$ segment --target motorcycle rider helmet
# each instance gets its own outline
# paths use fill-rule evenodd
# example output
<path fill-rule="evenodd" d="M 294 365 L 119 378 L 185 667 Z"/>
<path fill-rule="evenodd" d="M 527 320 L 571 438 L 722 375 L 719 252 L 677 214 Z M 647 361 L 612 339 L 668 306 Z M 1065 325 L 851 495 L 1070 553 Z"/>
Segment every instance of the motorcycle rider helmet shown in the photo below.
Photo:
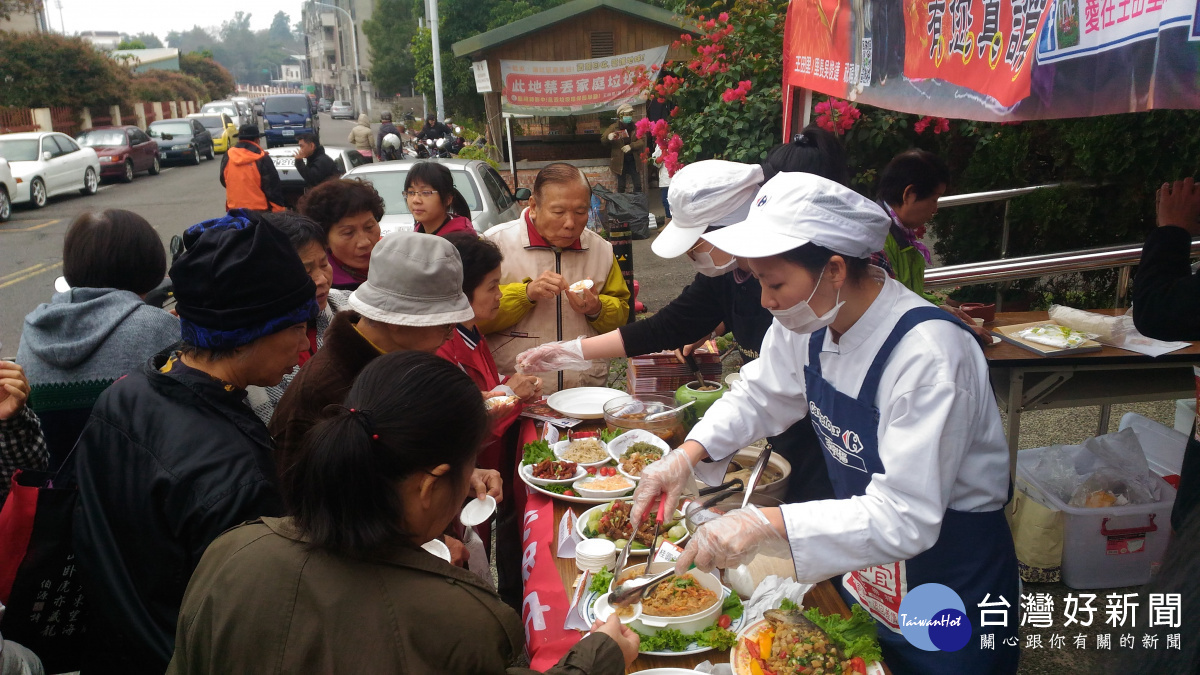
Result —
<path fill-rule="evenodd" d="M 402 147 L 402 142 L 398 135 L 391 133 L 387 133 L 383 139 L 383 145 L 385 149 L 398 150 Z"/>
<path fill-rule="evenodd" d="M 392 121 L 392 113 L 389 111 L 383 111 L 380 116 L 382 122 L 388 122 Z"/>

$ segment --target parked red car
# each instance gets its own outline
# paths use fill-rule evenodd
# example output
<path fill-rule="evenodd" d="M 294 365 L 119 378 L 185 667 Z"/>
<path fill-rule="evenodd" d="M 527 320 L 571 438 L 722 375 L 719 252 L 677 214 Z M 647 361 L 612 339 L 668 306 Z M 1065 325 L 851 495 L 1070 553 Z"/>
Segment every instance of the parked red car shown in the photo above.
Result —
<path fill-rule="evenodd" d="M 132 181 L 136 173 L 146 170 L 150 176 L 160 174 L 158 143 L 136 126 L 120 126 L 118 127 L 97 127 L 82 133 L 76 138 L 80 145 L 91 147 L 96 151 L 100 162 L 101 177 L 112 177 L 128 183 Z"/>

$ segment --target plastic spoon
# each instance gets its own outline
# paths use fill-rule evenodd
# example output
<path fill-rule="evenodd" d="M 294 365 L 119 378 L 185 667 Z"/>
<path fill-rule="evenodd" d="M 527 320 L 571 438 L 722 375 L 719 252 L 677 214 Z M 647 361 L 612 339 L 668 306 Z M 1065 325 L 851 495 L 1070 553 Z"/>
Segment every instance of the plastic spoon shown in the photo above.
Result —
<path fill-rule="evenodd" d="M 691 400 L 684 404 L 675 408 L 652 414 L 645 418 L 645 422 L 650 422 L 665 418 L 696 403 L 696 400 Z"/>

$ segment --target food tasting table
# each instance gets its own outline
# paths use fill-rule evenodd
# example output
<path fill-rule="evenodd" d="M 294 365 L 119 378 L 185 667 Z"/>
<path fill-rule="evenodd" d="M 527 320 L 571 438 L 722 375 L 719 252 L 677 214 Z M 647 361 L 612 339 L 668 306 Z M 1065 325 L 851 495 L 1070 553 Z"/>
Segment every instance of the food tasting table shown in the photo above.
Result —
<path fill-rule="evenodd" d="M 1200 345 L 1192 343 L 1189 347 L 1155 357 L 1105 345 L 1100 351 L 1051 357 L 1039 355 L 1007 342 L 985 348 L 993 388 L 1001 406 L 1008 414 L 1006 430 L 1010 453 L 1010 463 L 1014 468 L 1018 449 L 1021 414 L 1026 411 L 1099 405 L 1102 410 L 1096 435 L 1108 434 L 1111 404 L 1195 397 L 1195 379 L 1190 367 L 1200 363 Z M 998 313 L 994 322 L 985 324 L 988 329 L 1004 326 L 1050 320 L 1047 311 Z M 1088 310 L 1099 314 L 1120 315 L 1124 310 Z"/>
<path fill-rule="evenodd" d="M 713 650 L 699 654 L 675 656 L 662 656 L 642 655 L 626 670 L 629 674 L 653 668 L 691 668 L 705 661 L 716 663 L 729 663 L 729 652 Z M 850 610 L 831 582 L 827 580 L 815 585 L 805 597 L 803 607 L 816 607 L 826 614 L 839 614 L 845 617 L 850 617 Z M 574 560 L 556 557 L 555 562 L 568 598 L 572 595 L 574 582 L 580 574 Z M 572 508 L 577 516 L 587 509 L 588 505 L 573 505 L 555 499 L 554 504 L 555 523 L 559 522 L 568 508 Z M 553 550 L 557 550 L 558 543 L 556 534 Z M 890 671 L 884 665 L 884 670 L 890 675 Z"/>

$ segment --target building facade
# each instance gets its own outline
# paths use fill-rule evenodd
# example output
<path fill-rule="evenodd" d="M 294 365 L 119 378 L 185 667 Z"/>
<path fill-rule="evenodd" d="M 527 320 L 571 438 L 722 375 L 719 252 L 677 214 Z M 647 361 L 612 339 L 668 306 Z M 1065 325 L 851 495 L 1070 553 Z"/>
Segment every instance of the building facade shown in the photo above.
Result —
<path fill-rule="evenodd" d="M 79 33 L 79 37 L 89 42 L 96 48 L 106 51 L 111 51 L 116 50 L 122 40 L 121 33 L 114 31 L 86 31 Z"/>
<path fill-rule="evenodd" d="M 320 4 L 310 0 L 304 4 L 302 12 L 308 64 L 316 95 L 332 100 L 353 101 L 356 110 L 371 113 L 374 96 L 369 77 L 371 60 L 362 24 L 372 17 L 374 0 L 322 0 Z M 357 61 L 362 92 L 360 100 L 355 94 L 355 39 L 357 43 Z"/>
<path fill-rule="evenodd" d="M 49 26 L 44 5 L 40 2 L 32 12 L 14 12 L 9 19 L 0 19 L 0 31 L 6 31 L 20 33 L 43 32 L 51 32 Z"/>

